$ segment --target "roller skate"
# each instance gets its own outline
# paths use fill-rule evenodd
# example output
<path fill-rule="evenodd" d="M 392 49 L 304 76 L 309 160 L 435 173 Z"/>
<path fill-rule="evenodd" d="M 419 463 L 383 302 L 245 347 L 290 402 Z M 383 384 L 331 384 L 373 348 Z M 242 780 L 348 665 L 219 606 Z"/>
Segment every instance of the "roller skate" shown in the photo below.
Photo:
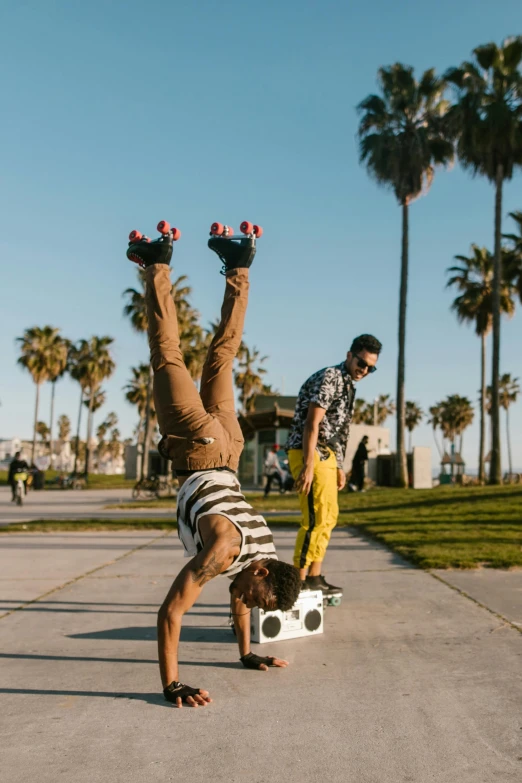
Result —
<path fill-rule="evenodd" d="M 137 230 L 133 230 L 129 236 L 129 244 L 126 255 L 132 261 L 138 264 L 141 268 L 145 268 L 154 264 L 164 264 L 169 265 L 172 256 L 173 248 L 173 242 L 178 240 L 181 235 L 179 229 L 171 227 L 169 223 L 165 221 L 159 221 L 157 228 L 161 235 L 157 240 L 152 240 Z"/>
<path fill-rule="evenodd" d="M 329 606 L 339 606 L 342 600 L 343 592 L 342 588 L 331 585 L 327 583 L 323 575 L 308 577 L 307 575 L 305 582 L 307 589 L 312 590 L 321 590 L 323 593 L 323 603 L 324 607 Z"/>
<path fill-rule="evenodd" d="M 233 229 L 229 226 L 218 223 L 213 223 L 210 229 L 211 238 L 208 242 L 208 246 L 218 255 L 223 264 L 221 273 L 226 275 L 226 272 L 241 268 L 250 268 L 256 252 L 256 239 L 262 236 L 264 229 L 245 220 L 240 227 L 241 235 L 234 236 Z"/>

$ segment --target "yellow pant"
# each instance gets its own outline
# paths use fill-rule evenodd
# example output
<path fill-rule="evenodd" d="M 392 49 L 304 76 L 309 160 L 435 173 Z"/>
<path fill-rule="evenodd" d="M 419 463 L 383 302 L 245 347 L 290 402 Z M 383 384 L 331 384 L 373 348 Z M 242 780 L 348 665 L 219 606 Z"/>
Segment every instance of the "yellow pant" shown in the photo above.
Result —
<path fill-rule="evenodd" d="M 317 452 L 314 453 L 314 478 L 309 495 L 299 494 L 300 503 L 302 514 L 301 526 L 297 536 L 294 557 L 294 567 L 299 568 L 307 568 L 312 562 L 323 561 L 332 530 L 336 525 L 339 511 L 338 502 L 337 477 L 337 467 L 335 455 L 331 452 L 327 460 L 321 461 Z M 299 449 L 291 449 L 288 453 L 289 465 L 292 474 L 295 480 L 303 468 L 303 451 Z"/>

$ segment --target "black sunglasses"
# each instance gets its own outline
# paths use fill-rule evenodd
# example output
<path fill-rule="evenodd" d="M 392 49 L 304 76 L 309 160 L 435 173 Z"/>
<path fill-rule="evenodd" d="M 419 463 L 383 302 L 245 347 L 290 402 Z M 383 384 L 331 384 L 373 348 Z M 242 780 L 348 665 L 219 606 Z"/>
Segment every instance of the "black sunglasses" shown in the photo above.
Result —
<path fill-rule="evenodd" d="M 354 358 L 358 359 L 357 360 L 358 366 L 361 370 L 367 369 L 369 374 L 371 374 L 377 371 L 377 367 L 374 365 L 370 365 L 363 359 L 356 354 L 354 354 Z"/>

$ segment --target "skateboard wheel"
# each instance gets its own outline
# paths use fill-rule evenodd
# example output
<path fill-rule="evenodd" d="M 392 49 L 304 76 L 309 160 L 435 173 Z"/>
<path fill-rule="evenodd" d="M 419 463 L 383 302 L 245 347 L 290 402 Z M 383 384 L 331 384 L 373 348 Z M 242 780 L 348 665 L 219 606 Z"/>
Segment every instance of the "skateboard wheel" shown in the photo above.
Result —
<path fill-rule="evenodd" d="M 177 241 L 180 237 L 181 236 L 181 232 L 180 230 L 176 228 L 173 228 L 171 229 L 173 241 Z"/>
<path fill-rule="evenodd" d="M 334 596 L 329 599 L 330 606 L 339 606 L 341 603 L 341 597 L 339 596 Z"/>
<path fill-rule="evenodd" d="M 163 220 L 158 223 L 157 228 L 158 231 L 163 234 L 168 234 L 170 230 L 170 224 L 166 221 Z"/>
<path fill-rule="evenodd" d="M 261 226 L 255 225 L 253 227 L 253 231 L 256 237 L 258 238 L 262 236 L 263 234 L 263 230 Z"/>
<path fill-rule="evenodd" d="M 129 241 L 132 242 L 136 242 L 142 239 L 143 236 L 142 233 L 136 230 L 134 230 L 130 232 L 129 237 Z"/>
<path fill-rule="evenodd" d="M 211 225 L 210 232 L 212 234 L 218 236 L 222 235 L 224 230 L 224 226 L 221 224 L 216 222 Z"/>
<path fill-rule="evenodd" d="M 254 228 L 253 224 L 247 221 L 243 221 L 240 226 L 240 231 L 245 234 L 250 234 L 253 232 L 253 228 Z"/>

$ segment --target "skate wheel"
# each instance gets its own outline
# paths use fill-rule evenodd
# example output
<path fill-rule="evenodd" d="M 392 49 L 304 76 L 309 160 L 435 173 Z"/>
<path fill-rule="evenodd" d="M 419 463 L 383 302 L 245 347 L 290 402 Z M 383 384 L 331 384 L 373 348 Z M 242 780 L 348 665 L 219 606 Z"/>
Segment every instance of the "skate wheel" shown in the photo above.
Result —
<path fill-rule="evenodd" d="M 136 230 L 134 230 L 130 232 L 129 237 L 129 241 L 132 242 L 136 242 L 142 239 L 143 236 L 142 233 Z"/>
<path fill-rule="evenodd" d="M 224 230 L 224 226 L 221 224 L 216 222 L 211 225 L 210 232 L 212 234 L 218 236 L 222 235 Z"/>
<path fill-rule="evenodd" d="M 170 230 L 170 224 L 166 221 L 163 220 L 159 222 L 157 226 L 157 230 L 162 234 L 168 234 Z"/>
<path fill-rule="evenodd" d="M 240 231 L 245 234 L 250 234 L 252 233 L 254 228 L 253 224 L 247 221 L 243 221 L 240 226 Z"/>
<path fill-rule="evenodd" d="M 180 237 L 181 236 L 181 232 L 180 230 L 176 228 L 173 228 L 171 229 L 173 241 L 177 241 Z"/>
<path fill-rule="evenodd" d="M 253 227 L 253 231 L 256 237 L 258 238 L 262 236 L 263 234 L 263 229 L 261 226 L 255 225 Z"/>
<path fill-rule="evenodd" d="M 341 603 L 341 597 L 339 596 L 334 596 L 329 599 L 330 606 L 339 606 Z"/>

